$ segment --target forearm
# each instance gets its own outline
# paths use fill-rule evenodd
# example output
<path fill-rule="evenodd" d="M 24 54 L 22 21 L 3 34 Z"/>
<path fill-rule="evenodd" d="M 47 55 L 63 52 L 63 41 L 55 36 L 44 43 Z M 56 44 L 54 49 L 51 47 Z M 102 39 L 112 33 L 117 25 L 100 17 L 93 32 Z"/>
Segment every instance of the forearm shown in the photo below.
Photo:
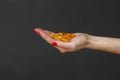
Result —
<path fill-rule="evenodd" d="M 118 54 L 120 54 L 120 38 L 112 38 L 104 37 L 100 37 L 88 35 L 88 45 L 87 43 L 86 48 L 88 48 L 93 49 L 106 51 Z"/>

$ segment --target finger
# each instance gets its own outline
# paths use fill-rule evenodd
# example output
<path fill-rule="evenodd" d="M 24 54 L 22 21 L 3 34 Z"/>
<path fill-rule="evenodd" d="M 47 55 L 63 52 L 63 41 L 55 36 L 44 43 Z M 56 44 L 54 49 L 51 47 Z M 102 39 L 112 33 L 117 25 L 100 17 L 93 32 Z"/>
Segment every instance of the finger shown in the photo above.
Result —
<path fill-rule="evenodd" d="M 40 35 L 40 32 L 44 30 L 40 28 L 35 28 L 34 31 L 36 34 Z"/>
<path fill-rule="evenodd" d="M 44 31 L 46 34 L 50 34 L 51 32 L 47 30 L 44 30 Z"/>
<path fill-rule="evenodd" d="M 54 32 L 46 30 L 43 30 L 47 33 L 54 33 Z"/>
<path fill-rule="evenodd" d="M 39 29 L 37 28 L 35 28 L 34 31 L 37 35 L 40 35 Z"/>
<path fill-rule="evenodd" d="M 51 43 L 55 41 L 55 40 L 50 37 L 48 37 L 50 36 L 46 34 L 43 29 L 37 28 L 39 29 L 35 29 L 38 34 L 39 32 L 38 36 L 39 35 L 46 41 L 51 44 Z"/>
<path fill-rule="evenodd" d="M 70 42 L 66 42 L 58 41 L 54 41 L 57 43 L 57 47 L 68 49 L 73 49 L 74 47 L 74 45 Z"/>
<path fill-rule="evenodd" d="M 49 35 L 49 34 L 54 33 L 54 32 L 46 30 L 44 30 L 45 33 Z"/>
<path fill-rule="evenodd" d="M 41 37 L 49 43 L 51 44 L 51 43 L 55 41 L 55 40 L 50 37 L 49 38 L 49 34 L 48 36 L 44 31 L 41 31 Z"/>

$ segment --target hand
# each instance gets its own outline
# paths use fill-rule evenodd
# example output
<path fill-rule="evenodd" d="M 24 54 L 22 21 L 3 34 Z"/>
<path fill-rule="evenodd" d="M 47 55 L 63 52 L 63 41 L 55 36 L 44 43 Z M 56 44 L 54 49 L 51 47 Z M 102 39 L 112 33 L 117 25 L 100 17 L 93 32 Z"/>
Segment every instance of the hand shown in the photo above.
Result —
<path fill-rule="evenodd" d="M 38 34 L 40 36 L 47 42 L 52 45 L 60 51 L 61 53 L 72 52 L 76 51 L 80 49 L 85 48 L 88 42 L 88 34 L 82 33 L 73 33 L 77 36 L 70 41 L 71 42 L 67 42 L 57 41 L 55 40 L 50 37 L 49 38 L 49 33 L 50 35 L 51 31 L 40 29 L 42 28 L 37 28 L 33 30 L 35 31 L 34 32 Z"/>

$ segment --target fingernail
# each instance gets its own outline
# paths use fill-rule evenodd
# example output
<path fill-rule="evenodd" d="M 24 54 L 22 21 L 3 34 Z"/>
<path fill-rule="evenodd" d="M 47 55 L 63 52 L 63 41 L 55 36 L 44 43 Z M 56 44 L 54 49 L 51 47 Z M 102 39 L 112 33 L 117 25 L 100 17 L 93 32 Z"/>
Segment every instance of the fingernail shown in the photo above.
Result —
<path fill-rule="evenodd" d="M 40 31 L 37 31 L 35 28 L 34 31 L 36 34 L 40 34 Z"/>
<path fill-rule="evenodd" d="M 56 42 L 52 42 L 52 46 L 57 46 L 57 43 Z"/>

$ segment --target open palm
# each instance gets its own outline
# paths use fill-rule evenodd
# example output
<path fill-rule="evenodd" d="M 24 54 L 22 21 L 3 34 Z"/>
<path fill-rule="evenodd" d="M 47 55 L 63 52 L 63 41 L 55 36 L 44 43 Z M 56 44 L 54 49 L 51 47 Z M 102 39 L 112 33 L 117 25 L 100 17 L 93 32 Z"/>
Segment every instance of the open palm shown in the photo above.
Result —
<path fill-rule="evenodd" d="M 48 35 L 52 32 L 51 31 L 40 29 L 42 28 L 37 28 L 33 30 L 47 42 L 50 44 L 57 44 L 53 46 L 58 49 L 61 53 L 72 52 L 76 51 L 82 48 L 84 48 L 87 43 L 87 38 L 88 40 L 87 35 L 88 34 L 82 33 L 73 33 L 77 36 L 74 38 L 69 42 L 67 42 L 57 41 L 53 39 Z"/>

